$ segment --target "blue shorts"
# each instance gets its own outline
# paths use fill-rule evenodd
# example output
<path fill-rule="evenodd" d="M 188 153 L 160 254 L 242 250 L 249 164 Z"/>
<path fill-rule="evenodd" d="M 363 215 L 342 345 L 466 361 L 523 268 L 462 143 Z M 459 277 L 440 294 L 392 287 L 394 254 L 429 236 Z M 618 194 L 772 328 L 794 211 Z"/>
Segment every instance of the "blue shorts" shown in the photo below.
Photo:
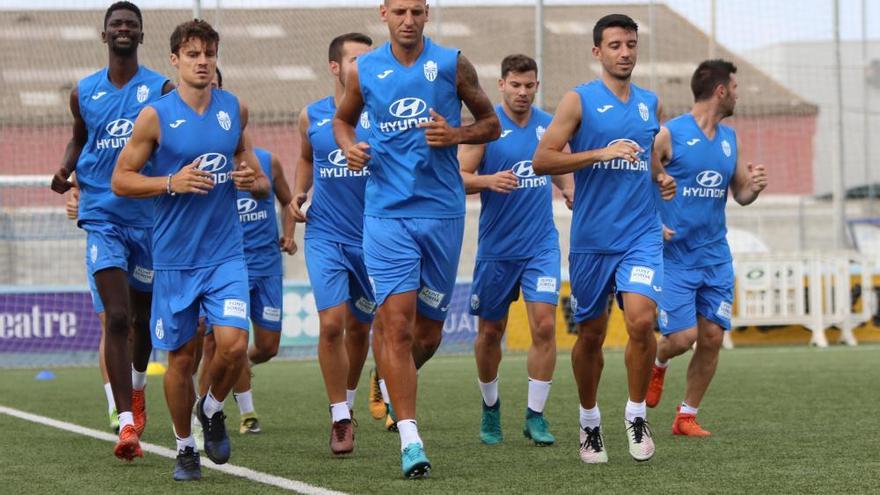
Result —
<path fill-rule="evenodd" d="M 250 318 L 253 323 L 263 329 L 275 332 L 280 332 L 282 328 L 283 304 L 283 283 L 282 276 L 249 277 Z M 199 319 L 205 318 L 206 322 L 206 334 L 212 333 L 212 324 L 208 322 L 207 312 L 204 306 L 200 304 L 199 313 Z"/>
<path fill-rule="evenodd" d="M 104 312 L 104 306 L 99 293 L 97 289 L 93 274 L 87 268 L 86 272 L 88 284 L 94 308 L 96 313 L 99 314 Z"/>
<path fill-rule="evenodd" d="M 571 302 L 575 322 L 579 323 L 597 318 L 607 310 L 608 294 L 615 293 L 622 308 L 622 293 L 635 293 L 640 294 L 658 303 L 663 289 L 664 274 L 663 269 L 662 241 L 658 235 L 656 240 L 644 236 L 627 251 L 622 253 L 570 253 L 569 262 L 570 267 L 572 298 Z"/>
<path fill-rule="evenodd" d="M 495 321 L 502 320 L 507 316 L 510 304 L 518 298 L 521 287 L 525 302 L 539 302 L 558 305 L 561 270 L 559 249 L 550 249 L 526 259 L 504 260 L 477 260 L 474 271 L 470 302 L 470 313 L 486 320 Z"/>
<path fill-rule="evenodd" d="M 153 284 L 153 270 L 151 246 L 152 242 L 152 232 L 150 228 L 127 227 L 108 222 L 83 222 L 82 227 L 87 233 L 86 264 L 89 275 L 93 276 L 96 272 L 109 268 L 119 268 L 128 273 L 129 284 L 134 289 L 140 292 L 151 292 Z M 93 302 L 97 291 L 93 289 Z M 90 278 L 90 289 L 94 281 Z M 96 302 L 96 311 L 98 306 Z"/>
<path fill-rule="evenodd" d="M 729 262 L 700 268 L 690 268 L 666 265 L 665 269 L 663 291 L 660 299 L 658 323 L 663 336 L 697 326 L 697 315 L 702 316 L 727 330 L 732 326 L 730 322 L 734 292 L 734 273 L 732 263 Z"/>
<path fill-rule="evenodd" d="M 199 317 L 200 307 L 204 308 L 206 318 L 212 325 L 227 326 L 248 330 L 249 287 L 246 265 L 244 259 L 234 259 L 215 266 L 194 269 L 172 270 L 156 270 L 154 296 L 152 302 L 151 328 L 154 348 L 165 350 L 175 350 L 186 344 L 195 336 Z"/>
<path fill-rule="evenodd" d="M 352 313 L 362 323 L 372 323 L 376 307 L 361 247 L 322 239 L 311 238 L 305 240 L 305 257 L 307 269 L 317 309 L 320 312 L 347 302 Z"/>
<path fill-rule="evenodd" d="M 385 218 L 364 216 L 364 257 L 377 305 L 381 305 L 388 296 L 417 290 L 417 310 L 422 316 L 438 321 L 445 321 L 455 283 L 464 230 L 464 217 L 446 219 L 432 218 Z"/>

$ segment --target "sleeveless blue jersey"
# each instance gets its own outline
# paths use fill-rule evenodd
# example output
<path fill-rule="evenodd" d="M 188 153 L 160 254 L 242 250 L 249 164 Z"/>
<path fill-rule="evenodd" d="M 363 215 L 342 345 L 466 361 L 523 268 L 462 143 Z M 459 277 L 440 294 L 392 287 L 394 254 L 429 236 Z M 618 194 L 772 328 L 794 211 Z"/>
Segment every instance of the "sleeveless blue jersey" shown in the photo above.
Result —
<path fill-rule="evenodd" d="M 580 96 L 582 111 L 581 124 L 569 143 L 572 153 L 600 149 L 621 140 L 634 142 L 642 149 L 637 164 L 621 159 L 597 163 L 574 172 L 575 192 L 571 236 L 571 252 L 590 253 L 611 253 L 627 251 L 636 239 L 651 231 L 662 236 L 655 198 L 656 186 L 652 180 L 651 167 L 651 154 L 654 136 L 660 130 L 656 116 L 658 99 L 655 94 L 631 83 L 629 100 L 625 104 L 598 79 L 576 87 L 573 91 Z"/>
<path fill-rule="evenodd" d="M 500 104 L 495 109 L 501 124 L 502 130 L 500 138 L 487 144 L 479 169 L 479 175 L 490 175 L 505 170 L 512 170 L 518 178 L 519 184 L 516 190 L 508 194 L 485 190 L 481 192 L 481 207 L 477 259 L 517 259 L 528 258 L 548 249 L 559 249 L 558 234 L 553 220 L 552 199 L 552 183 L 549 176 L 536 176 L 532 167 L 532 157 L 539 141 L 552 119 L 551 115 L 533 106 L 530 120 L 524 127 L 520 127 L 507 116 Z"/>
<path fill-rule="evenodd" d="M 314 238 L 358 246 L 362 245 L 365 188 L 373 161 L 369 161 L 363 171 L 352 171 L 347 168 L 347 162 L 343 153 L 339 148 L 333 135 L 332 122 L 336 110 L 334 98 L 330 96 L 310 104 L 307 108 L 309 126 L 307 135 L 313 151 L 313 191 L 311 203 L 307 213 L 308 217 L 305 233 L 305 239 Z M 366 112 L 363 112 L 356 131 L 358 142 L 366 141 L 370 124 Z"/>
<path fill-rule="evenodd" d="M 412 66 L 406 67 L 400 64 L 392 53 L 390 42 L 358 58 L 358 66 L 360 87 L 371 124 L 369 162 L 371 174 L 366 187 L 365 215 L 393 218 L 457 218 L 465 215 L 465 195 L 457 158 L 457 146 L 437 148 L 428 146 L 424 130 L 417 127 L 421 123 L 430 121 L 430 108 L 447 119 L 450 126 L 457 127 L 461 124 L 461 101 L 457 93 L 456 81 L 458 50 L 439 46 L 425 36 L 423 51 Z"/>
<path fill-rule="evenodd" d="M 666 167 L 667 173 L 676 179 L 677 193 L 673 201 L 659 201 L 663 223 L 677 233 L 664 245 L 664 257 L 672 263 L 694 268 L 729 262 L 733 259 L 726 239 L 727 232 L 725 210 L 728 189 L 736 168 L 737 155 L 736 134 L 732 128 L 718 124 L 713 140 L 708 139 L 699 127 L 692 114 L 687 113 L 665 123 L 671 137 L 672 158 Z"/>
<path fill-rule="evenodd" d="M 212 174 L 215 187 L 207 194 L 192 194 L 162 195 L 154 198 L 155 214 L 153 228 L 153 261 L 155 269 L 191 269 L 217 265 L 243 256 L 242 230 L 237 211 L 237 196 L 231 174 L 234 169 L 233 157 L 241 136 L 238 99 L 231 93 L 214 88 L 209 106 L 203 115 L 199 115 L 183 101 L 176 90 L 151 105 L 157 111 L 160 128 L 159 142 L 151 157 L 150 175 L 163 177 L 177 172 L 197 158 L 201 158 L 199 168 Z"/>
<path fill-rule="evenodd" d="M 167 77 L 140 65 L 135 75 L 123 88 L 116 88 L 110 81 L 107 67 L 78 81 L 78 100 L 80 112 L 88 132 L 88 136 L 77 163 L 76 176 L 81 192 L 77 224 L 87 221 L 109 221 L 122 225 L 142 228 L 152 226 L 152 201 L 145 199 L 135 199 L 116 196 L 111 190 L 111 177 L 119 154 L 131 136 L 136 118 L 141 109 L 161 97 Z"/>
<path fill-rule="evenodd" d="M 243 248 L 249 276 L 254 277 L 279 276 L 283 274 L 282 257 L 279 244 L 279 234 L 275 206 L 275 197 L 271 164 L 272 155 L 269 151 L 255 147 L 254 152 L 258 159 L 260 167 L 268 179 L 270 186 L 269 198 L 263 199 L 255 199 L 250 192 L 237 190 L 237 200 L 238 216 L 242 226 L 243 236 Z"/>

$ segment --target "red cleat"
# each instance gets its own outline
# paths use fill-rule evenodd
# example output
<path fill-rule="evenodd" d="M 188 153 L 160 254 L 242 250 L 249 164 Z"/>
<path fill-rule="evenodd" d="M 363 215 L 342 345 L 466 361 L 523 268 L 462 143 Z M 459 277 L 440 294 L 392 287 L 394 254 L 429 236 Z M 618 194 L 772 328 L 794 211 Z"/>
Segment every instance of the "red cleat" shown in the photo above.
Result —
<path fill-rule="evenodd" d="M 691 436 L 696 437 L 707 437 L 711 435 L 711 433 L 701 427 L 696 420 L 696 415 L 690 414 L 678 413 L 676 416 L 672 428 L 673 435 Z"/>
<path fill-rule="evenodd" d="M 139 443 L 139 438 L 136 431 L 132 425 L 126 425 L 120 432 L 118 441 L 114 449 L 115 456 L 123 460 L 131 461 L 136 457 L 143 457 L 143 453 Z"/>
<path fill-rule="evenodd" d="M 652 370 L 652 374 L 646 396 L 646 406 L 654 409 L 660 401 L 662 395 L 665 375 L 667 368 L 660 368 L 655 365 Z"/>
<path fill-rule="evenodd" d="M 132 411 L 134 423 L 134 428 L 138 436 L 141 437 L 145 429 L 147 417 L 146 415 L 145 400 L 145 390 L 132 390 Z"/>

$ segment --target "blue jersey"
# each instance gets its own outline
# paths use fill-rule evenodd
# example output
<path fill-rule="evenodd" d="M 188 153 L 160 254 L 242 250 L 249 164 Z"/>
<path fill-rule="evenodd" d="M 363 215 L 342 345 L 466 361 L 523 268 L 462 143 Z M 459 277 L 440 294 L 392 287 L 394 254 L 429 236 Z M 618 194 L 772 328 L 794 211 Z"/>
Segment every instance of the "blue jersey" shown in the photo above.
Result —
<path fill-rule="evenodd" d="M 109 221 L 126 226 L 143 228 L 152 225 L 152 204 L 150 200 L 118 197 L 111 190 L 111 178 L 119 153 L 130 138 L 136 117 L 143 107 L 155 101 L 162 96 L 162 88 L 167 81 L 166 77 L 140 65 L 135 75 L 123 88 L 118 88 L 111 83 L 107 67 L 79 81 L 77 87 L 80 113 L 88 132 L 88 137 L 77 162 L 76 179 L 81 191 L 77 224 L 87 221 Z"/>
<path fill-rule="evenodd" d="M 429 108 L 443 116 L 452 127 L 459 127 L 461 122 L 461 101 L 457 93 L 456 81 L 458 50 L 439 46 L 425 36 L 423 51 L 412 66 L 406 67 L 400 64 L 394 56 L 388 43 L 358 58 L 359 83 L 371 125 L 369 141 L 371 158 L 368 163 L 372 172 L 366 186 L 366 215 L 391 218 L 457 218 L 465 215 L 465 195 L 457 158 L 457 146 L 431 147 L 426 143 L 425 131 L 417 126 L 430 120 Z"/>
<path fill-rule="evenodd" d="M 507 116 L 500 104 L 495 109 L 501 124 L 502 130 L 500 138 L 487 144 L 479 169 L 479 175 L 489 175 L 506 170 L 512 170 L 519 182 L 517 189 L 508 194 L 485 190 L 481 192 L 481 207 L 477 259 L 518 259 L 529 258 L 548 249 L 559 249 L 558 234 L 553 220 L 552 199 L 552 184 L 549 176 L 536 176 L 532 167 L 532 157 L 540 139 L 552 119 L 550 114 L 533 107 L 530 120 L 524 127 L 520 127 Z"/>
<path fill-rule="evenodd" d="M 675 264 L 694 268 L 729 262 L 733 259 L 726 239 L 727 234 L 725 211 L 728 187 L 736 169 L 737 153 L 735 130 L 719 124 L 713 139 L 707 139 L 691 113 L 687 113 L 669 121 L 665 125 L 670 132 L 672 156 L 665 171 L 677 181 L 677 194 L 673 200 L 659 202 L 662 220 L 676 234 L 664 245 L 664 258 Z"/>
<path fill-rule="evenodd" d="M 656 187 L 652 180 L 651 155 L 654 137 L 660 129 L 656 115 L 658 101 L 655 94 L 631 83 L 628 101 L 624 103 L 598 79 L 576 87 L 573 91 L 580 96 L 582 109 L 580 126 L 569 143 L 573 153 L 604 148 L 621 140 L 636 143 L 642 150 L 636 163 L 621 159 L 599 162 L 574 172 L 575 192 L 571 236 L 571 253 L 618 253 L 627 251 L 636 239 L 651 231 L 655 231 L 657 236 L 662 235 L 655 199 Z"/>
<path fill-rule="evenodd" d="M 237 195 L 238 216 L 243 230 L 243 248 L 249 276 L 254 277 L 279 276 L 283 274 L 282 258 L 279 243 L 279 236 L 275 206 L 275 197 L 271 164 L 272 155 L 269 151 L 255 147 L 254 152 L 258 159 L 260 167 L 268 179 L 270 186 L 269 196 L 265 199 L 255 199 L 250 192 L 238 190 Z"/>
<path fill-rule="evenodd" d="M 308 210 L 305 234 L 306 239 L 322 239 L 334 242 L 358 246 L 362 245 L 365 188 L 370 171 L 368 167 L 360 171 L 352 171 L 347 168 L 347 162 L 343 153 L 338 146 L 333 135 L 332 122 L 336 110 L 334 98 L 330 96 L 310 104 L 307 108 L 309 123 L 307 135 L 313 151 L 313 191 L 311 205 Z M 356 133 L 358 141 L 367 141 L 369 122 L 365 111 L 361 118 Z M 374 163 L 370 160 L 368 166 Z"/>
<path fill-rule="evenodd" d="M 151 105 L 157 112 L 160 128 L 159 142 L 151 157 L 150 175 L 164 177 L 175 173 L 198 158 L 201 160 L 198 168 L 212 174 L 215 187 L 207 194 L 190 193 L 173 195 L 162 194 L 154 199 L 155 213 L 153 227 L 153 261 L 155 269 L 191 269 L 218 265 L 230 260 L 243 258 L 242 228 L 238 218 L 235 187 L 230 174 L 234 169 L 233 158 L 241 136 L 238 99 L 231 93 L 214 88 L 211 95 L 211 103 L 201 116 L 182 100 L 177 91 L 173 91 Z"/>

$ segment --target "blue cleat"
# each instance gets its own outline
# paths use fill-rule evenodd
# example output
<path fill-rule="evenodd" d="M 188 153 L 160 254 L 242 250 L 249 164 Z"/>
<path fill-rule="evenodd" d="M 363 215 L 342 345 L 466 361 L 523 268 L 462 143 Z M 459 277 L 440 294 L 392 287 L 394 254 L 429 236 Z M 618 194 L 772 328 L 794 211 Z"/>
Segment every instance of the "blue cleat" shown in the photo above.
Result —
<path fill-rule="evenodd" d="M 178 452 L 176 463 L 173 473 L 173 479 L 176 481 L 196 481 L 201 479 L 200 460 L 199 453 L 195 451 L 192 447 L 187 447 L 183 450 Z"/>
<path fill-rule="evenodd" d="M 523 433 L 526 438 L 530 439 L 538 446 L 548 446 L 555 444 L 555 438 L 548 430 L 548 423 L 542 414 L 527 408 L 525 423 Z"/>
<path fill-rule="evenodd" d="M 210 460 L 217 464 L 223 464 L 228 461 L 231 453 L 230 441 L 225 428 L 225 416 L 222 411 L 219 411 L 209 418 L 205 415 L 203 407 L 205 398 L 203 396 L 197 404 L 197 414 L 202 427 L 204 442 L 204 448 L 207 455 Z"/>
<path fill-rule="evenodd" d="M 423 444 L 411 443 L 404 448 L 401 454 L 401 461 L 403 474 L 406 479 L 417 479 L 427 477 L 431 469 L 431 465 L 425 454 Z"/>
<path fill-rule="evenodd" d="M 482 401 L 482 416 L 480 430 L 480 438 L 483 443 L 487 445 L 494 445 L 499 443 L 503 440 L 503 436 L 501 428 L 500 403 L 500 399 L 498 399 L 493 407 L 488 406 Z"/>

